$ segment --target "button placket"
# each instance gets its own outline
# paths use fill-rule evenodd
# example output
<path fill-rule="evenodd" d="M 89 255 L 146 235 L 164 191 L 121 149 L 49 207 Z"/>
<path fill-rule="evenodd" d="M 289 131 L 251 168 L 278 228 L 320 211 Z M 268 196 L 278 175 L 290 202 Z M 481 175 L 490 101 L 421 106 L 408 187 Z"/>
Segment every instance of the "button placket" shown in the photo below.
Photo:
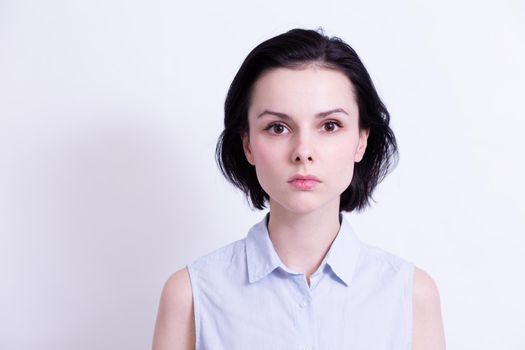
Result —
<path fill-rule="evenodd" d="M 293 277 L 293 281 L 297 289 L 296 290 L 295 308 L 297 317 L 295 319 L 298 329 L 297 328 L 298 334 L 297 340 L 299 340 L 296 350 L 314 350 L 315 340 L 316 342 L 315 327 L 316 322 L 313 308 L 311 290 L 308 285 L 304 274 L 298 274 Z"/>

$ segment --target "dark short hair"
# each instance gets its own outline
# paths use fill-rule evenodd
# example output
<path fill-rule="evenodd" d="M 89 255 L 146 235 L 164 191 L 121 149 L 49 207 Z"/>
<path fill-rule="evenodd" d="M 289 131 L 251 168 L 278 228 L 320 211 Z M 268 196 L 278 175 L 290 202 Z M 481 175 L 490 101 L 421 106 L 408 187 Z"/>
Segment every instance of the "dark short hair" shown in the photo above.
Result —
<path fill-rule="evenodd" d="M 348 77 L 354 88 L 355 96 L 359 111 L 359 129 L 370 129 L 365 153 L 361 161 L 354 164 L 354 173 L 349 187 L 341 194 L 339 210 L 350 212 L 355 209 L 359 211 L 369 205 L 373 190 L 398 162 L 398 154 L 395 136 L 389 125 L 390 115 L 380 98 L 367 71 L 354 49 L 337 37 L 328 37 L 320 30 L 293 29 L 261 43 L 249 53 L 234 78 L 227 93 L 224 109 L 224 129 L 219 138 L 216 148 L 215 157 L 220 170 L 227 180 L 244 192 L 256 209 L 264 209 L 269 197 L 258 182 L 255 169 L 246 159 L 243 148 L 241 135 L 248 132 L 248 111 L 254 84 L 263 73 L 275 68 L 299 68 L 311 62 L 340 71 Z"/>

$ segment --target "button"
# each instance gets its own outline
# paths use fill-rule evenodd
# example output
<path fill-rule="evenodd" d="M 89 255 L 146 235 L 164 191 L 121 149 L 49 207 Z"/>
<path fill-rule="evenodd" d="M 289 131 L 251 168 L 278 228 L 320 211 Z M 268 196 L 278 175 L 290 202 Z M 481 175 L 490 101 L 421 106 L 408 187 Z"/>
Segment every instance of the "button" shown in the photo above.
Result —
<path fill-rule="evenodd" d="M 307 307 L 309 304 L 307 300 L 305 299 L 303 299 L 299 304 L 300 307 L 303 308 Z"/>

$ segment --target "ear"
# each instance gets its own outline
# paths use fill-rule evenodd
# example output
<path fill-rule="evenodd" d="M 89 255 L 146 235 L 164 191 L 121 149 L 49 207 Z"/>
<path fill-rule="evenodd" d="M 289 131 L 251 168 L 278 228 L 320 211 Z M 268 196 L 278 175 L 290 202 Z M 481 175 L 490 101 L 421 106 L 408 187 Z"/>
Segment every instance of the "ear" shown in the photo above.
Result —
<path fill-rule="evenodd" d="M 367 144 L 367 140 L 369 135 L 370 129 L 361 129 L 359 132 L 359 141 L 357 149 L 355 155 L 355 162 L 360 162 L 364 156 Z"/>
<path fill-rule="evenodd" d="M 248 162 L 252 165 L 255 165 L 254 157 L 252 152 L 251 150 L 249 138 L 249 133 L 245 132 L 244 131 L 241 135 L 242 142 L 244 153 Z"/>

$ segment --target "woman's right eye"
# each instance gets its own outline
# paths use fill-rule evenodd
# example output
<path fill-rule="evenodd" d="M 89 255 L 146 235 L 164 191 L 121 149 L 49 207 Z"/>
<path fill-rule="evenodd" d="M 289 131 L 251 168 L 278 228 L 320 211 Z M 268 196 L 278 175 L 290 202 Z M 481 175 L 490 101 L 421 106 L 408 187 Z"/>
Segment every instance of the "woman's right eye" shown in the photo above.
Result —
<path fill-rule="evenodd" d="M 278 123 L 274 123 L 270 125 L 264 130 L 268 130 L 273 131 L 270 133 L 280 135 L 286 132 L 286 127 L 282 124 Z"/>

